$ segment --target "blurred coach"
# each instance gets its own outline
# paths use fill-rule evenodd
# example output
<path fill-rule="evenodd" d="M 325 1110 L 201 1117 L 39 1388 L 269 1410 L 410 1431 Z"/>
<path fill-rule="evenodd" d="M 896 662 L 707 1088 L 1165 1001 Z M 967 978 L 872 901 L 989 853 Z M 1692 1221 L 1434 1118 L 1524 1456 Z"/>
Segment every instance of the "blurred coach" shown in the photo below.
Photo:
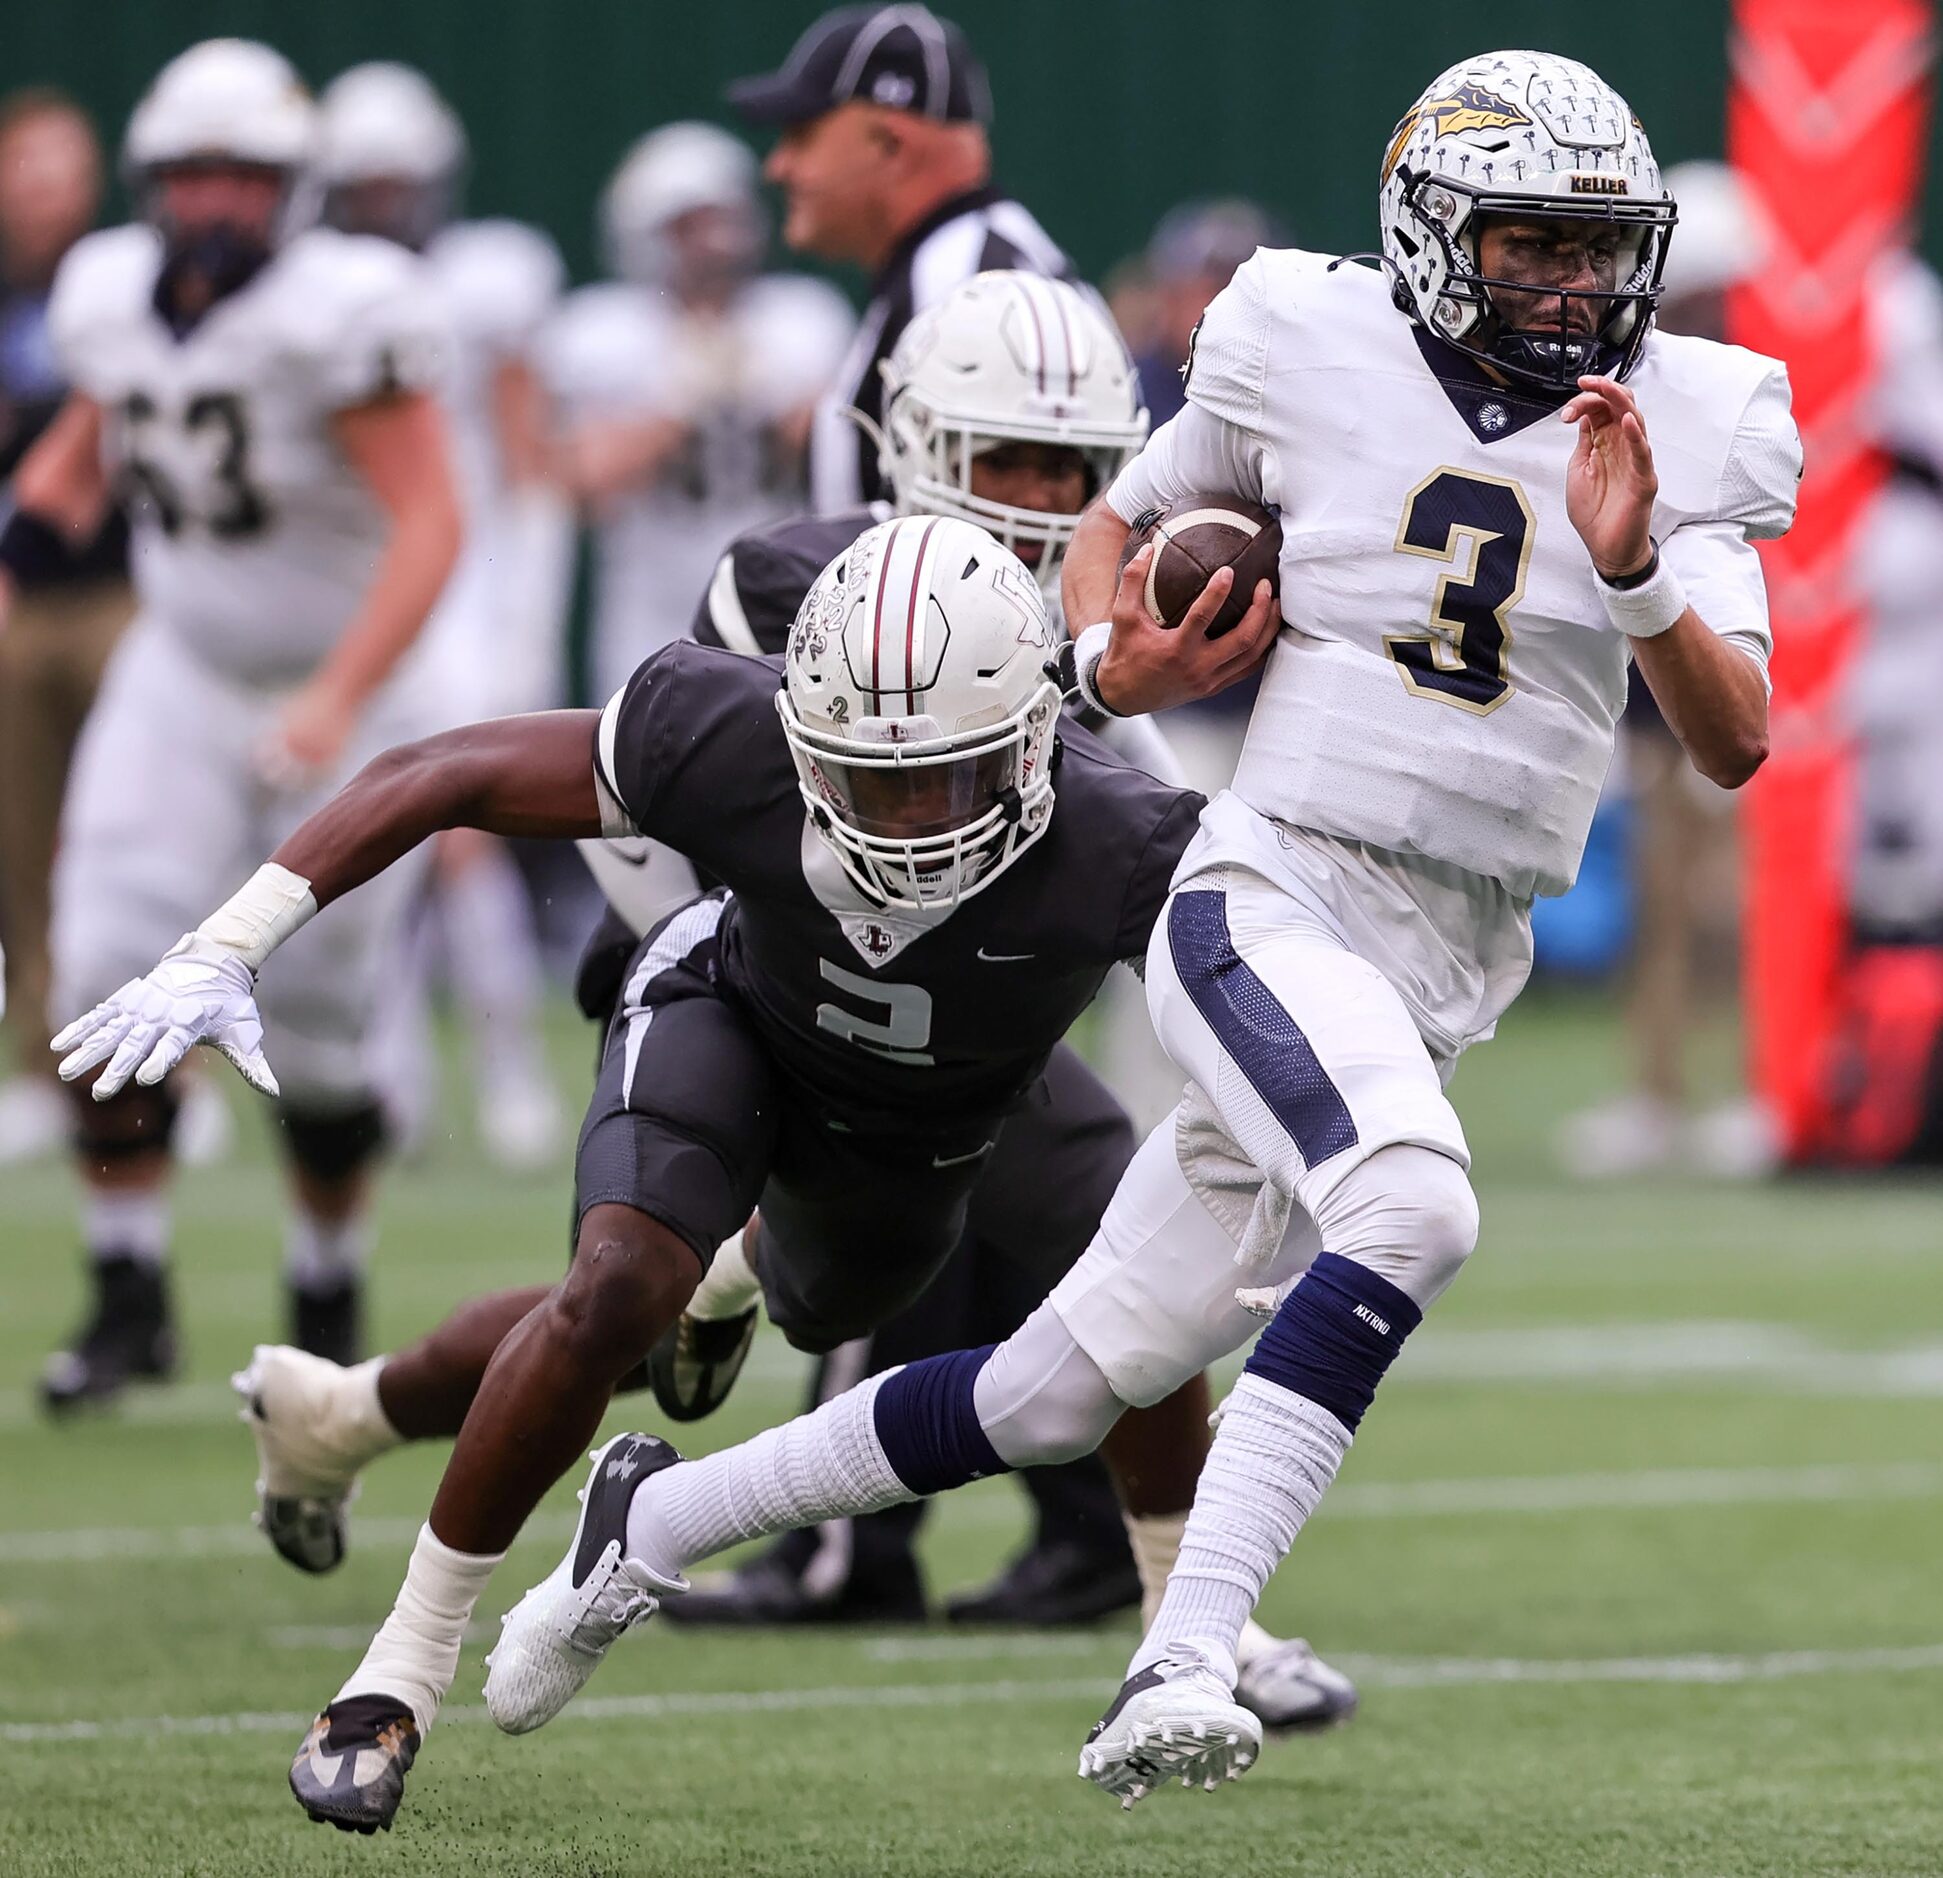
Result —
<path fill-rule="evenodd" d="M 887 496 L 873 436 L 844 413 L 853 409 L 875 424 L 882 418 L 880 367 L 913 317 L 980 270 L 1020 269 L 1071 279 L 1072 264 L 1027 209 L 991 184 L 990 93 L 986 72 L 958 27 L 918 5 L 845 7 L 826 14 L 803 34 L 778 72 L 732 84 L 728 98 L 744 118 L 780 128 L 763 173 L 786 194 L 784 240 L 793 250 L 870 270 L 872 291 L 853 345 L 815 414 L 811 439 L 811 494 L 816 510 L 830 514 Z"/>
<path fill-rule="evenodd" d="M 49 884 L 59 812 L 72 751 L 110 651 L 132 612 L 123 522 L 114 514 L 87 548 L 56 553 L 22 585 L 0 643 L 0 919 L 7 959 L 9 1010 L 21 1073 L 0 1085 L 0 1165 L 53 1151 L 66 1140 L 68 1110 L 53 1076 L 47 1012 Z M 18 462 L 66 397 L 46 331 L 46 299 L 65 252 L 94 224 L 102 189 L 102 156 L 93 128 L 78 106 L 58 92 L 34 88 L 0 99 L 0 478 L 10 482 Z"/>

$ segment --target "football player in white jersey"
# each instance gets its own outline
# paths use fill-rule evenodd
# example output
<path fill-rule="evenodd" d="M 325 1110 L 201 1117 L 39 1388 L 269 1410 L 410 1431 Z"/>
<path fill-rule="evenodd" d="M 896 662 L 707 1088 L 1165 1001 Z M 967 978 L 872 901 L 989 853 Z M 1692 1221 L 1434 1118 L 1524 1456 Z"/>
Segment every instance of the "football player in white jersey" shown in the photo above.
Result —
<path fill-rule="evenodd" d="M 1233 788 L 1207 807 L 1153 935 L 1146 978 L 1157 1030 L 1189 1083 L 1181 1105 L 1139 1150 L 1090 1247 L 1037 1313 L 980 1362 L 929 1358 L 729 1450 L 644 1477 L 625 1506 L 626 1568 L 665 1583 L 730 1542 L 911 1497 L 889 1451 L 920 1435 L 940 1451 L 976 1435 L 1008 1466 L 1070 1454 L 1262 1330 L 1221 1421 L 1164 1596 L 1120 1691 L 1085 1746 L 1080 1771 L 1129 1803 L 1170 1778 L 1208 1786 L 1252 1763 L 1261 1729 L 1234 1699 L 1236 1640 L 1262 1588 L 1328 1485 L 1390 1360 L 1473 1248 L 1479 1226 L 1463 1133 L 1442 1086 L 1463 1047 L 1488 1036 L 1527 975 L 1531 898 L 1571 884 L 1634 660 L 1699 771 L 1738 787 L 1766 757 L 1769 626 L 1755 541 L 1789 526 L 1801 458 L 1782 366 L 1741 349 L 1652 331 L 1656 283 L 1675 215 L 1637 118 L 1591 70 L 1554 55 L 1506 51 L 1469 60 L 1439 76 L 1397 127 L 1382 169 L 1383 270 L 1298 252 L 1260 252 L 1208 309 L 1190 367 L 1187 402 L 1079 525 L 1063 580 L 1069 620 L 1096 619 L 1074 647 L 1080 690 L 1113 711 L 1148 711 L 1216 689 L 1231 643 L 1202 632 L 1231 584 L 1223 569 L 1177 631 L 1159 631 L 1143 610 L 1147 549 L 1115 573 L 1133 519 L 1191 493 L 1224 491 L 1280 509 L 1284 611 Z M 1279 611 L 1263 582 L 1235 636 L 1266 645 Z"/>
<path fill-rule="evenodd" d="M 422 73 L 406 65 L 374 61 L 343 72 L 320 96 L 320 161 L 326 223 L 348 232 L 383 237 L 423 255 L 452 331 L 443 392 L 466 514 L 466 550 L 426 630 L 439 650 L 444 721 L 455 725 L 556 703 L 570 570 L 571 517 L 546 476 L 546 403 L 532 359 L 537 334 L 561 295 L 565 269 L 551 240 L 535 228 L 506 219 L 454 220 L 468 147 L 460 121 Z M 545 1166 L 559 1142 L 563 1117 L 541 1042 L 542 969 L 530 900 L 505 844 L 471 830 L 453 830 L 436 844 L 434 876 L 452 987 L 470 1033 L 481 1138 L 494 1159 L 518 1169 Z M 422 1126 L 436 1078 L 422 969 L 401 972 L 388 997 L 385 1090 L 409 1133 Z"/>
<path fill-rule="evenodd" d="M 653 651 L 685 636 L 695 602 L 731 539 L 801 507 L 809 414 L 845 352 L 854 323 L 847 303 L 829 286 L 804 276 L 757 273 L 767 238 L 754 155 L 734 136 L 704 123 L 676 123 L 652 132 L 633 147 L 608 185 L 600 211 L 612 280 L 571 294 L 546 340 L 546 371 L 561 411 L 563 475 L 594 523 L 597 546 L 590 677 L 597 696 L 610 696 Z"/>
<path fill-rule="evenodd" d="M 18 471 L 0 564 L 19 572 L 57 536 L 88 536 L 119 491 L 131 507 L 139 613 L 113 658 L 75 759 L 54 886 L 53 950 L 60 1003 L 76 1011 L 106 997 L 194 923 L 194 910 L 358 761 L 419 727 L 414 685 L 396 673 L 452 567 L 462 526 L 436 401 L 441 332 L 417 262 L 390 244 L 312 228 L 314 107 L 288 63 L 260 43 L 214 39 L 167 65 L 130 119 L 124 160 L 143 219 L 87 237 L 66 257 L 53 292 L 49 324 L 74 394 Z M 355 1352 L 371 1165 L 382 1131 L 363 1061 L 367 1017 L 408 877 L 318 933 L 264 1014 L 285 1040 L 282 1132 L 294 1188 L 286 1260 L 295 1340 L 331 1354 Z M 167 1375 L 175 1357 L 164 1272 L 172 1090 L 154 1078 L 105 1102 L 79 1101 L 77 1139 L 95 1306 L 74 1344 L 51 1359 L 42 1386 L 51 1408 L 114 1395 L 130 1377 Z"/>

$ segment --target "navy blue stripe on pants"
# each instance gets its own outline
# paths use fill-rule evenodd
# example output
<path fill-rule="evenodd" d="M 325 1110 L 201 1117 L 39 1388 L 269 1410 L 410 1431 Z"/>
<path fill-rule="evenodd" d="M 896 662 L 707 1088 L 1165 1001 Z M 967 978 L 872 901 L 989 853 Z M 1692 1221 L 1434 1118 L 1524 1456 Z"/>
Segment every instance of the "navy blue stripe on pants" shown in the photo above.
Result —
<path fill-rule="evenodd" d="M 1226 893 L 1213 890 L 1190 890 L 1174 894 L 1168 909 L 1168 937 L 1174 969 L 1199 1012 L 1311 1167 L 1356 1144 L 1358 1136 L 1348 1108 L 1300 1027 L 1234 949 L 1228 924 Z"/>

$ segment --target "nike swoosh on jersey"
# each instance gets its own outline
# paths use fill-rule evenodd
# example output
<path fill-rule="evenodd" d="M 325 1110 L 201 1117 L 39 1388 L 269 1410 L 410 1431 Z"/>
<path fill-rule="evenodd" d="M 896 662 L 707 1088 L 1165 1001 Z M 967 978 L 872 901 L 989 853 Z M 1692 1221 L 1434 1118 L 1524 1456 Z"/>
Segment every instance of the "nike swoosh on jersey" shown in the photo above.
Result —
<path fill-rule="evenodd" d="M 937 1169 L 942 1169 L 965 1164 L 981 1158 L 989 1152 L 993 1144 L 987 1141 L 976 1149 L 968 1153 L 946 1156 L 933 1156 L 932 1166 Z"/>
<path fill-rule="evenodd" d="M 987 952 L 981 945 L 977 950 L 977 957 L 983 962 L 1022 962 L 1029 961 L 1036 955 L 1028 954 L 995 954 Z"/>

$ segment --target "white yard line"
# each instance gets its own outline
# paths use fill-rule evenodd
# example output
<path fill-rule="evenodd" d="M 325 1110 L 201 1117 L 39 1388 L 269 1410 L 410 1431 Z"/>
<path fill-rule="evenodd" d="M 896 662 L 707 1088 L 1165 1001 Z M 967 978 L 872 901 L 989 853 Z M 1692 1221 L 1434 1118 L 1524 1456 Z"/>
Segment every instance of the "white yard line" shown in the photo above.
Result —
<path fill-rule="evenodd" d="M 1943 1643 L 1899 1648 L 1581 1660 L 1345 1657 L 1340 1662 L 1367 1687 L 1397 1690 L 1520 1683 L 1565 1685 L 1595 1683 L 1728 1684 L 1764 1682 L 1812 1675 L 1901 1673 L 1943 1670 Z M 859 1708 L 957 1708 L 974 1704 L 1028 1704 L 1101 1700 L 1108 1689 L 1101 1677 L 735 1692 L 685 1692 L 585 1698 L 563 1712 L 562 1720 L 674 1719 L 758 1713 L 810 1713 Z M 87 1742 L 178 1735 L 299 1734 L 311 1718 L 304 1713 L 247 1713 L 0 1723 L 0 1742 L 19 1745 Z M 470 1705 L 443 1710 L 440 1725 L 480 1725 L 488 1720 L 484 1706 Z"/>
<path fill-rule="evenodd" d="M 1943 1496 L 1943 1463 L 1902 1463 L 1675 1469 L 1393 1482 L 1343 1482 L 1324 1500 L 1317 1516 L 1328 1519 L 1424 1517 L 1743 1505 L 1927 1499 Z M 0 1533 L 0 1564 L 62 1564 L 104 1561 L 154 1563 L 173 1560 L 253 1554 L 266 1548 L 263 1538 L 240 1519 L 229 1524 L 170 1527 L 82 1528 Z M 353 1518 L 353 1540 L 360 1545 L 405 1544 L 417 1537 L 419 1518 Z M 527 1538 L 558 1537 L 570 1530 L 568 1514 L 540 1514 L 525 1528 Z M 1011 1519 L 1013 1509 L 995 1501 L 1001 1517 Z M 963 1508 L 954 1517 L 962 1519 L 975 1508 Z"/>

